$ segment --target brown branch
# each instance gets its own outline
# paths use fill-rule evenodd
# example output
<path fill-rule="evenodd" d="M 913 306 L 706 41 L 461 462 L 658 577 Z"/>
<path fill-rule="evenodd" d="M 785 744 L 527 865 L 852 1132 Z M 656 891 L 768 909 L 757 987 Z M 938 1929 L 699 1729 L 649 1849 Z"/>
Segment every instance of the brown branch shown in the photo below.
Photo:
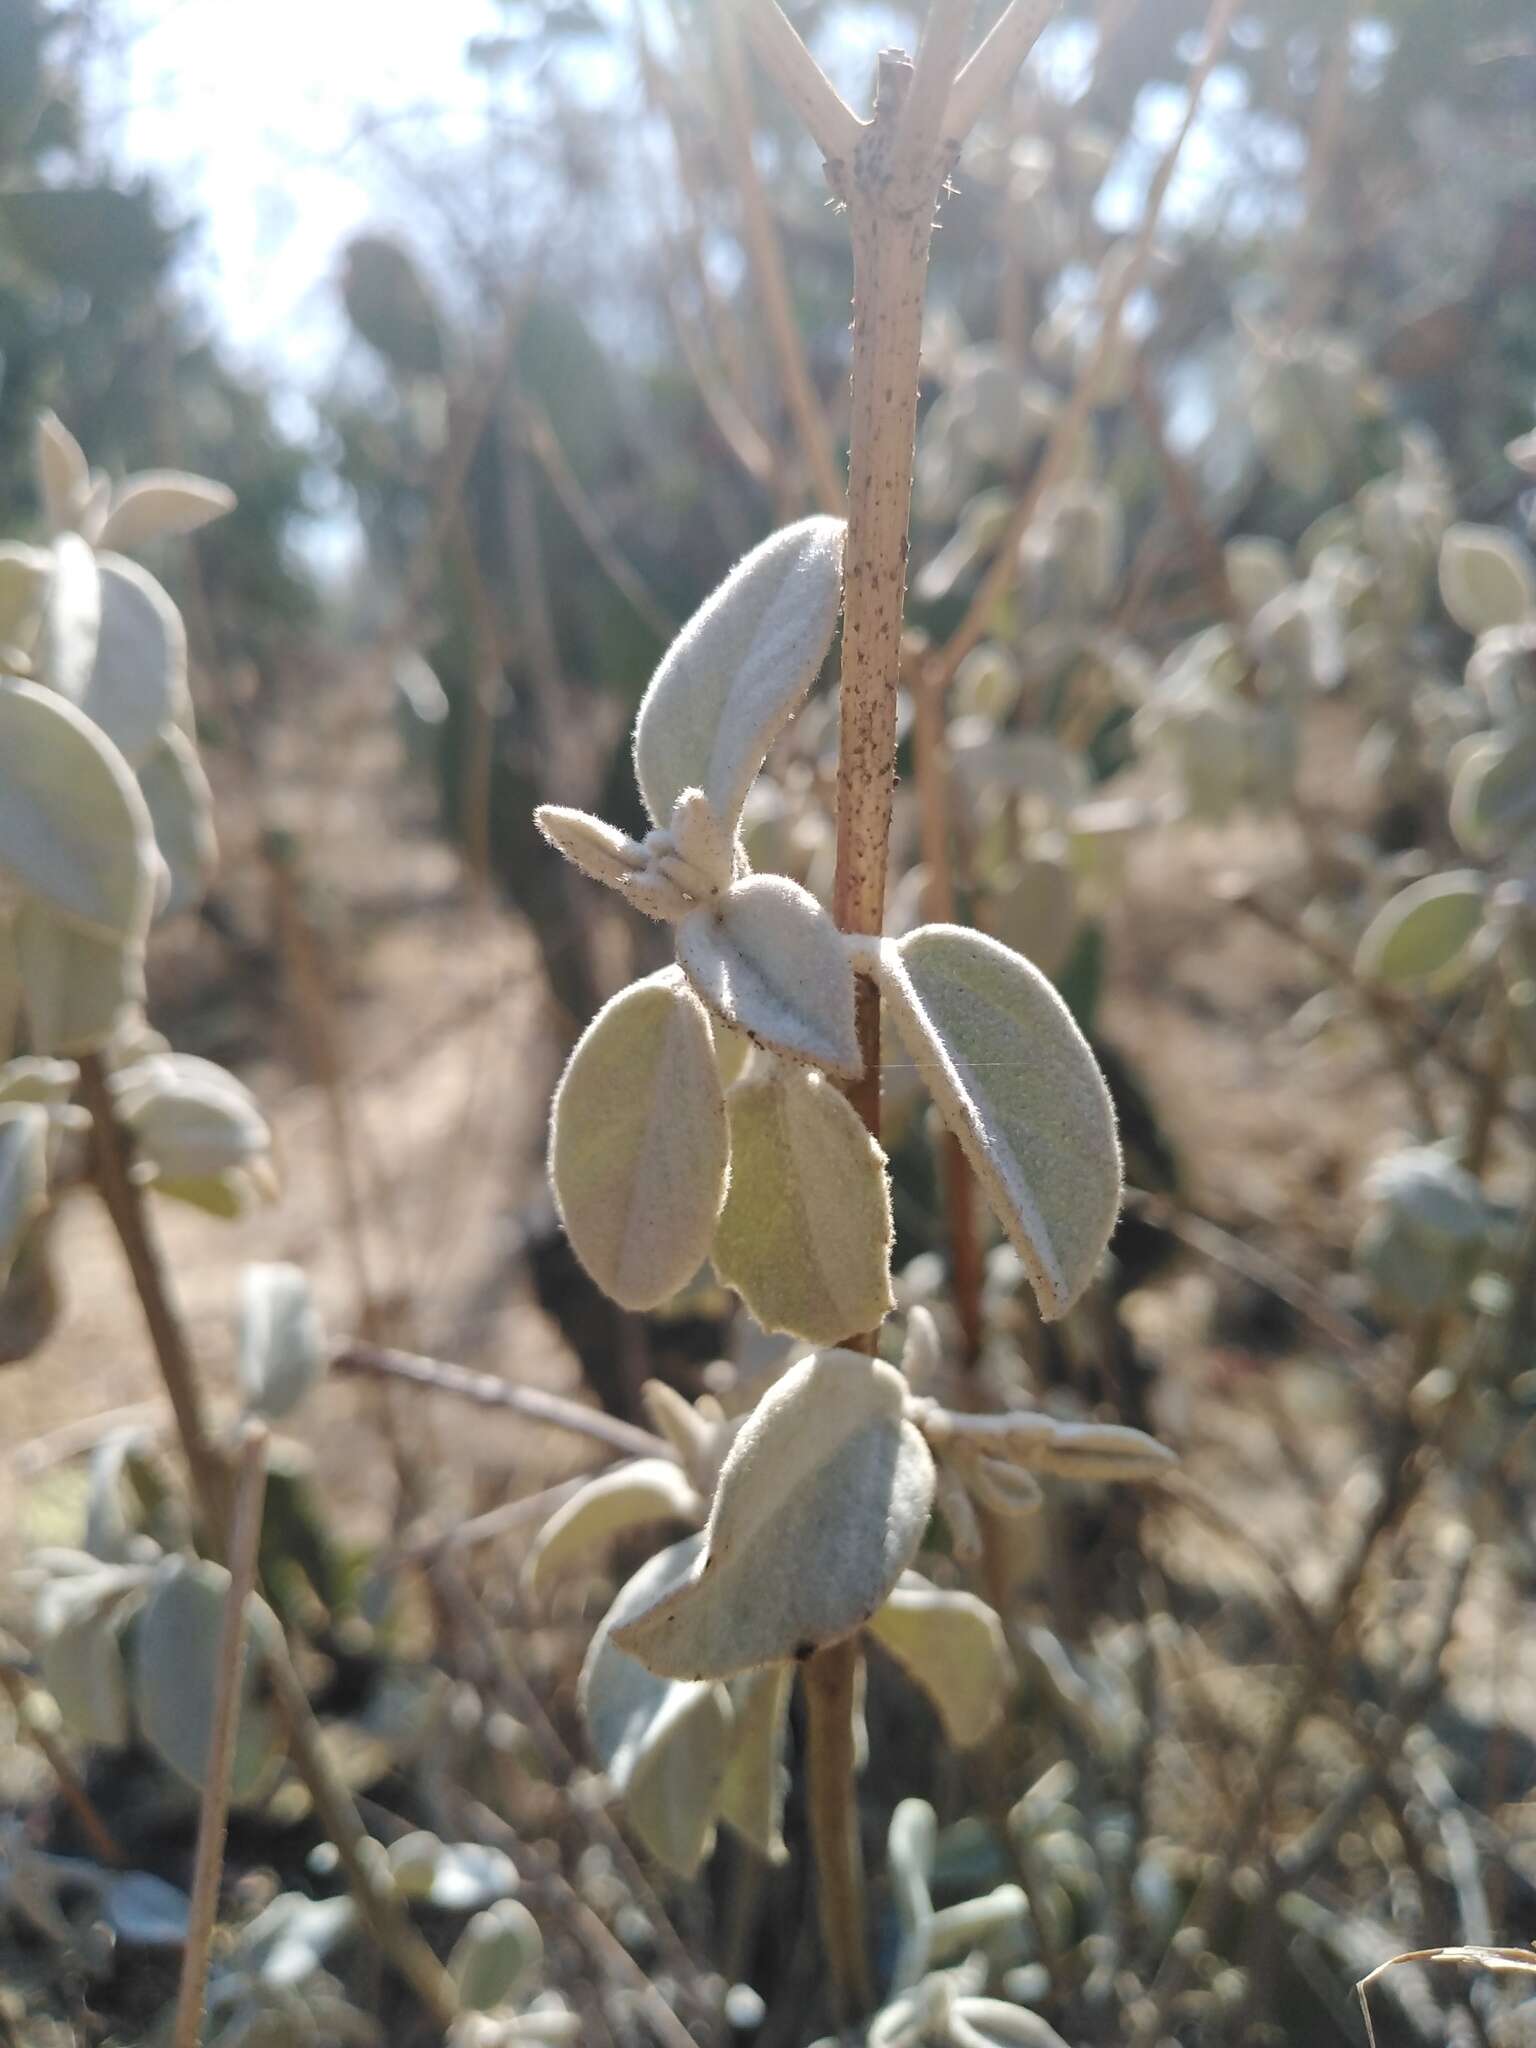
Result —
<path fill-rule="evenodd" d="M 18 1737 L 32 1741 L 53 1771 L 62 1797 L 69 1806 L 94 1854 L 104 1863 L 119 1867 L 127 1863 L 126 1855 L 90 1797 L 80 1777 L 52 1731 L 32 1710 L 30 1685 L 17 1668 L 0 1655 L 0 1684 L 13 1706 Z"/>
<path fill-rule="evenodd" d="M 332 1371 L 341 1375 L 381 1377 L 400 1380 L 484 1406 L 506 1408 L 530 1420 L 589 1438 L 624 1456 L 675 1459 L 675 1453 L 664 1440 L 620 1419 L 541 1389 L 524 1387 L 450 1363 L 354 1340 L 343 1345 L 332 1358 Z"/>
<path fill-rule="evenodd" d="M 729 0 L 753 51 L 831 164 L 852 156 L 865 126 L 842 99 L 775 0 Z"/>
<path fill-rule="evenodd" d="M 256 1584 L 266 1480 L 267 1429 L 258 1422 L 248 1422 L 243 1430 L 235 1474 L 235 1501 L 228 1542 L 229 1580 L 219 1645 L 206 1765 L 200 1806 L 188 1924 L 170 2048 L 197 2048 L 203 2016 L 211 1946 L 216 1924 L 238 1724 L 243 1687 L 248 1604 Z"/>
<path fill-rule="evenodd" d="M 858 1835 L 853 1719 L 859 1651 L 855 1637 L 821 1650 L 802 1669 L 807 1713 L 807 1769 L 810 1824 L 818 1882 L 818 1907 L 840 2024 L 860 2016 L 873 2002 L 865 1936 L 861 1856 Z"/>
<path fill-rule="evenodd" d="M 675 636 L 679 624 L 663 609 L 638 572 L 615 543 L 570 464 L 546 414 L 532 400 L 523 399 L 520 408 L 529 446 L 547 479 L 598 564 L 635 613 L 665 645 Z"/>

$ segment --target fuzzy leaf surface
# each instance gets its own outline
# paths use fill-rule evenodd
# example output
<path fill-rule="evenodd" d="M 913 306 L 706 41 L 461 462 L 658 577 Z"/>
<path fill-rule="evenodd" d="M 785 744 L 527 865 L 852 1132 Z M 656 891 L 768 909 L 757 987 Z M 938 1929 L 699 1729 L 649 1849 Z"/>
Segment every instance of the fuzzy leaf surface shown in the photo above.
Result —
<path fill-rule="evenodd" d="M 808 691 L 831 645 L 840 602 L 844 524 L 820 515 L 779 530 L 744 558 L 680 632 L 655 673 L 640 706 L 635 729 L 635 764 L 642 795 L 655 824 L 666 827 L 678 797 L 688 788 L 702 788 L 728 835 L 734 832 L 744 801 L 770 746 Z"/>
<path fill-rule="evenodd" d="M 793 1667 L 779 1663 L 732 1680 L 730 1690 L 735 1712 L 735 1726 L 730 1758 L 721 1792 L 720 1817 L 773 1864 L 785 1861 L 789 1853 L 782 1833 L 789 1778 L 785 1757 Z"/>
<path fill-rule="evenodd" d="M 99 1049 L 112 1037 L 125 1015 L 143 1000 L 143 946 L 139 940 L 126 940 L 80 927 L 38 900 L 24 900 L 14 922 L 14 937 L 31 1042 L 36 1052 L 56 1056 L 72 1056 Z"/>
<path fill-rule="evenodd" d="M 136 473 L 116 494 L 99 537 L 100 546 L 113 549 L 134 548 L 157 540 L 189 534 L 233 511 L 236 501 L 234 493 L 219 482 L 170 469 Z"/>
<path fill-rule="evenodd" d="M 102 614 L 101 576 L 93 549 L 77 533 L 63 532 L 55 542 L 51 558 L 51 571 L 44 600 L 38 668 L 46 684 L 78 705 L 87 690 L 95 659 Z"/>
<path fill-rule="evenodd" d="M 870 1620 L 870 1632 L 931 1700 L 950 1742 L 961 1748 L 974 1746 L 992 1730 L 1001 1714 L 1015 1677 L 999 1617 L 986 1603 L 970 1593 L 938 1589 L 916 1574 L 906 1573 L 889 1599 Z"/>
<path fill-rule="evenodd" d="M 890 1277 L 891 1213 L 884 1154 L 851 1106 L 829 1081 L 776 1060 L 739 1082 L 727 1097 L 732 1165 L 730 1190 L 716 1230 L 711 1256 L 718 1276 L 737 1291 L 764 1331 L 788 1333 L 817 1344 L 832 1344 L 879 1325 L 893 1305 Z"/>
<path fill-rule="evenodd" d="M 203 1561 L 177 1561 L 161 1572 L 134 1626 L 132 1694 L 142 1733 L 169 1766 L 197 1787 L 202 1785 L 210 1740 L 219 1650 L 230 1575 L 222 1567 Z M 269 1781 L 278 1757 L 278 1736 L 271 1712 L 254 1697 L 259 1658 L 253 1635 L 263 1620 L 259 1609 L 251 1614 L 244 1652 L 244 1690 L 238 1723 L 232 1784 L 236 1801 L 251 1799 Z"/>
<path fill-rule="evenodd" d="M 661 1678 L 615 1644 L 614 1634 L 633 1615 L 648 1608 L 690 1574 L 703 1540 L 695 1535 L 649 1559 L 621 1591 L 593 1639 L 580 1679 L 578 1701 L 593 1749 L 606 1774 L 625 1801 L 625 1819 L 658 1860 L 681 1876 L 693 1876 L 709 1852 L 730 1746 L 733 1712 L 725 1686 Z"/>
<path fill-rule="evenodd" d="M 948 925 L 925 927 L 880 947 L 876 969 L 898 1031 L 951 1130 L 955 1132 L 999 1220 L 1022 1259 L 1046 1320 L 1064 1314 L 1086 1287 L 1113 1230 L 1121 1193 L 1120 1154 L 1109 1092 L 1086 1039 L 1050 982 L 1023 958 L 980 933 Z"/>
<path fill-rule="evenodd" d="M 179 726 L 167 726 L 138 771 L 139 786 L 147 806 L 156 843 L 169 872 L 169 890 L 157 914 L 168 918 L 195 907 L 204 897 L 217 865 L 217 843 L 213 820 L 213 798 L 195 747 Z"/>
<path fill-rule="evenodd" d="M 690 1280 L 706 1256 L 725 1192 L 729 1159 L 726 1115 L 707 1012 L 674 970 L 668 970 L 621 990 L 594 1018 L 575 1047 L 553 1100 L 549 1170 L 561 1216 L 579 1258 L 605 1292 L 628 1309 L 648 1309 L 667 1299 Z"/>
<path fill-rule="evenodd" d="M 50 526 L 56 530 L 72 524 L 91 489 L 90 466 L 79 443 L 53 412 L 44 412 L 37 421 L 34 443 L 34 464 L 44 508 Z"/>
<path fill-rule="evenodd" d="M 677 928 L 677 958 L 694 989 L 720 1018 L 773 1052 L 851 1078 L 861 1070 L 854 1018 L 854 977 L 841 936 L 829 915 L 809 892 L 783 876 L 755 876 L 733 884 L 713 905 L 690 913 Z"/>
<path fill-rule="evenodd" d="M 101 730 L 56 692 L 20 681 L 0 681 L 0 870 L 27 892 L 103 936 L 139 940 L 147 929 L 159 867 L 147 805 L 125 761 Z"/>
<path fill-rule="evenodd" d="M 852 1633 L 883 1603 L 910 1562 L 925 1530 L 934 1490 L 933 1462 L 925 1441 L 904 1415 L 905 1384 L 895 1370 L 856 1352 L 831 1349 L 796 1364 L 766 1393 L 737 1436 L 722 1468 L 702 1551 L 690 1579 L 614 1630 L 614 1641 L 660 1675 L 678 1678 L 719 1678 L 804 1655 Z"/>
<path fill-rule="evenodd" d="M 162 733 L 181 713 L 187 689 L 186 640 L 180 614 L 162 587 L 138 565 L 118 556 L 97 556 L 100 585 L 100 615 L 94 658 L 82 688 L 72 688 L 50 675 L 49 679 L 95 722 L 135 769 L 153 753 Z"/>
<path fill-rule="evenodd" d="M 601 1554 L 614 1539 L 630 1530 L 669 1520 L 698 1521 L 704 1507 L 680 1466 L 666 1458 L 640 1458 L 601 1472 L 555 1510 L 541 1529 L 526 1561 L 525 1572 L 531 1590 L 544 1595 L 557 1577 L 573 1565 Z"/>
<path fill-rule="evenodd" d="M 535 823 L 543 838 L 589 878 L 616 889 L 621 889 L 644 859 L 644 849 L 622 832 L 595 815 L 573 808 L 544 804 L 534 810 Z"/>

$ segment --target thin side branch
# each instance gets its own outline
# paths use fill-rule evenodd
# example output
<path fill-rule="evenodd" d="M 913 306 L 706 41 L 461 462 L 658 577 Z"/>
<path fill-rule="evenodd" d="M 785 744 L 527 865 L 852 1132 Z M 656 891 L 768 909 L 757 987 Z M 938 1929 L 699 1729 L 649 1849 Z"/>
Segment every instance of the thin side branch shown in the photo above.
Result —
<path fill-rule="evenodd" d="M 94 1855 L 108 1865 L 121 1867 L 128 1858 L 90 1797 L 80 1777 L 50 1727 L 32 1711 L 31 1687 L 17 1668 L 0 1657 L 0 1689 L 6 1693 L 14 1710 L 17 1738 L 31 1740 L 52 1769 L 62 1797 L 70 1807 Z"/>
<path fill-rule="evenodd" d="M 491 1375 L 415 1354 L 355 1341 L 343 1345 L 332 1358 L 332 1370 L 338 1374 L 401 1379 L 435 1392 L 441 1392 L 485 1406 L 505 1408 L 532 1420 L 593 1440 L 624 1456 L 676 1459 L 675 1451 L 664 1440 L 620 1419 L 541 1389 L 521 1387 Z"/>
<path fill-rule="evenodd" d="M 1060 6 L 1060 0 L 1013 0 L 954 80 L 943 122 L 943 134 L 957 144 L 963 141 L 990 102 L 1007 88 L 1017 71 Z"/>
<path fill-rule="evenodd" d="M 908 92 L 898 121 L 895 142 L 896 154 L 916 163 L 928 157 L 940 141 L 973 11 L 973 0 L 933 0 L 925 20 Z"/>
<path fill-rule="evenodd" d="M 229 1583 L 220 1639 L 210 1735 L 197 1835 L 190 1907 L 171 2048 L 198 2048 L 225 1851 L 228 1813 L 243 1676 L 248 1603 L 256 1585 L 266 1480 L 267 1429 L 254 1421 L 244 1427 L 235 1477 L 235 1503 L 228 1545 Z"/>
<path fill-rule="evenodd" d="M 851 157 L 865 126 L 843 100 L 775 0 L 729 0 L 756 57 L 775 82 L 829 162 L 841 162 Z"/>

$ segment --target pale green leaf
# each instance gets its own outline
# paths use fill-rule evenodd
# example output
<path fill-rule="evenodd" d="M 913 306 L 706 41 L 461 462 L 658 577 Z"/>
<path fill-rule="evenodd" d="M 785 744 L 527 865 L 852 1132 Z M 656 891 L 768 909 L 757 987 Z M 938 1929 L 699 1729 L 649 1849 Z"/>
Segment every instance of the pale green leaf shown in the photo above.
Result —
<path fill-rule="evenodd" d="M 167 726 L 138 771 L 138 779 L 150 816 L 156 843 L 169 871 L 169 892 L 158 914 L 166 918 L 195 907 L 203 899 L 218 864 L 212 794 L 194 744 L 177 725 Z"/>
<path fill-rule="evenodd" d="M 1025 1266 L 1046 1319 L 1064 1314 L 1089 1283 L 1114 1227 L 1121 1191 L 1120 1157 L 1111 1099 L 1091 1050 L 1061 998 L 1038 970 L 998 942 L 959 926 L 929 926 L 879 948 L 878 974 L 899 1033 Z"/>
<path fill-rule="evenodd" d="M 189 534 L 233 511 L 236 495 L 220 482 L 172 470 L 136 472 L 115 493 L 97 542 L 104 548 L 131 549 L 157 540 Z"/>
<path fill-rule="evenodd" d="M 328 1349 L 323 1326 L 304 1269 L 289 1263 L 252 1263 L 242 1272 L 237 1359 L 237 1370 L 247 1413 L 274 1420 L 288 1414 L 323 1378 L 328 1364 Z"/>
<path fill-rule="evenodd" d="M 840 520 L 814 516 L 775 533 L 743 559 L 682 630 L 659 665 L 641 704 L 635 728 L 635 765 L 642 794 L 654 823 L 668 826 L 678 797 L 689 788 L 703 789 L 728 835 L 734 832 L 746 795 L 773 741 L 808 691 L 831 645 L 840 601 L 844 526 Z"/>
<path fill-rule="evenodd" d="M 18 543 L 0 543 L 0 646 L 30 650 L 40 622 L 52 561 L 48 551 Z"/>
<path fill-rule="evenodd" d="M 593 1639 L 580 1679 L 578 1699 L 592 1748 L 611 1783 L 624 1800 L 627 1823 L 661 1863 L 681 1876 L 693 1876 L 708 1855 L 729 1755 L 732 1721 L 730 1698 L 724 1685 L 660 1678 L 616 1645 L 613 1633 L 633 1614 L 643 1611 L 689 1575 L 703 1540 L 695 1535 L 653 1556 L 621 1591 Z"/>
<path fill-rule="evenodd" d="M 884 1154 L 844 1097 L 821 1077 L 776 1060 L 761 1062 L 727 1097 L 732 1165 L 730 1188 L 710 1253 L 718 1276 L 736 1290 L 762 1328 L 829 1345 L 878 1327 L 894 1304 L 890 1284 L 891 1213 Z"/>
<path fill-rule="evenodd" d="M 793 1666 L 779 1663 L 734 1679 L 729 1686 L 736 1717 L 729 1762 L 720 1796 L 720 1817 L 771 1862 L 782 1863 L 789 1855 L 782 1829 L 789 1779 L 785 1756 Z"/>
<path fill-rule="evenodd" d="M 1502 528 L 1461 523 L 1449 527 L 1442 538 L 1439 566 L 1440 590 L 1445 607 L 1457 624 L 1474 636 L 1496 627 L 1515 624 L 1536 608 L 1536 566 L 1528 550 Z"/>
<path fill-rule="evenodd" d="M 220 1644 L 229 1585 L 229 1572 L 211 1562 L 176 1559 L 162 1569 L 133 1627 L 132 1696 L 141 1732 L 169 1766 L 195 1786 L 201 1787 L 209 1748 Z M 237 1733 L 232 1785 L 236 1802 L 250 1801 L 271 1781 L 279 1759 L 279 1739 L 273 1713 L 255 1696 L 261 1658 L 255 1639 L 261 1626 L 276 1626 L 253 1602 L 244 1645 L 244 1686 Z"/>
<path fill-rule="evenodd" d="M 1355 967 L 1364 978 L 1400 988 L 1444 989 L 1454 984 L 1471 964 L 1471 946 L 1485 923 L 1485 878 L 1471 870 L 1459 870 L 1426 877 L 1401 890 L 1378 911 L 1359 941 Z"/>
<path fill-rule="evenodd" d="M 932 1701 L 948 1740 L 959 1748 L 972 1747 L 990 1733 L 1001 1715 L 1015 1678 L 1001 1623 L 994 1611 L 971 1593 L 938 1589 L 916 1575 L 908 1572 L 869 1623 L 870 1632 Z"/>
<path fill-rule="evenodd" d="M 171 1053 L 152 1055 L 123 1068 L 112 1078 L 118 1114 L 132 1136 L 139 1159 L 171 1180 L 201 1180 L 266 1158 L 272 1140 L 268 1125 L 250 1092 L 233 1076 L 211 1062 L 189 1055 Z"/>
<path fill-rule="evenodd" d="M 799 1362 L 771 1387 L 742 1427 L 723 1465 L 699 1563 L 689 1581 L 613 1631 L 615 1642 L 661 1675 L 682 1678 L 720 1677 L 808 1654 L 855 1631 L 886 1599 L 921 1542 L 932 1502 L 935 1471 L 926 1443 L 904 1414 L 905 1384 L 895 1370 L 859 1353 L 832 1349 Z"/>
<path fill-rule="evenodd" d="M 1475 854 L 1493 854 L 1513 846 L 1536 830 L 1536 727 L 1524 726 L 1506 734 L 1493 735 L 1471 749 L 1455 771 L 1448 819 L 1459 843 Z"/>
<path fill-rule="evenodd" d="M 180 716 L 187 691 L 187 658 L 185 632 L 178 611 L 163 588 L 138 565 L 116 555 L 97 556 L 100 585 L 100 615 L 94 658 L 83 687 L 66 683 L 50 672 L 47 679 L 100 727 L 132 767 L 138 768 L 150 757 L 166 728 Z"/>
<path fill-rule="evenodd" d="M 37 420 L 34 439 L 34 468 L 48 524 L 55 532 L 73 525 L 91 492 L 90 466 L 79 443 L 53 412 L 43 412 Z"/>
<path fill-rule="evenodd" d="M 538 1924 L 525 1905 L 514 1899 L 503 1899 L 471 1918 L 449 1955 L 447 1968 L 466 2010 L 485 2013 L 506 2003 L 520 1987 L 528 1986 L 542 1965 L 543 1946 Z"/>
<path fill-rule="evenodd" d="M 85 694 L 95 660 L 102 613 L 101 577 L 93 549 L 78 533 L 61 531 L 51 552 L 51 570 L 44 595 L 41 630 L 36 666 L 42 681 L 77 705 Z"/>
<path fill-rule="evenodd" d="M 36 1052 L 53 1056 L 74 1056 L 98 1050 L 110 1041 L 125 1017 L 144 999 L 144 949 L 139 939 L 121 940 L 108 933 L 87 930 L 52 912 L 45 903 L 25 898 L 13 927 L 31 1044 Z"/>
<path fill-rule="evenodd" d="M 629 1309 L 654 1308 L 688 1283 L 704 1260 L 725 1192 L 728 1163 L 726 1112 L 706 1010 L 673 969 L 623 990 L 591 1021 L 573 1052 L 555 1095 L 551 1121 L 550 1174 L 561 1216 L 579 1258 L 606 1293 Z"/>
<path fill-rule="evenodd" d="M 56 692 L 21 681 L 0 681 L 0 873 L 59 911 L 106 937 L 141 940 L 149 922 L 158 867 L 149 813 L 126 761 L 99 729 Z"/>
<path fill-rule="evenodd" d="M 668 1520 L 701 1521 L 705 1508 L 679 1464 L 663 1458 L 642 1458 L 627 1461 L 599 1474 L 555 1510 L 538 1534 L 523 1568 L 531 1590 L 544 1595 L 557 1577 L 575 1564 L 599 1558 L 616 1538 L 632 1530 Z"/>
<path fill-rule="evenodd" d="M 854 977 L 841 936 L 825 910 L 806 890 L 784 876 L 757 876 L 736 882 L 710 906 L 693 912 L 677 927 L 678 960 L 692 985 L 717 1016 L 768 1049 L 846 1077 L 856 1076 L 861 1068 L 855 1025 Z"/>

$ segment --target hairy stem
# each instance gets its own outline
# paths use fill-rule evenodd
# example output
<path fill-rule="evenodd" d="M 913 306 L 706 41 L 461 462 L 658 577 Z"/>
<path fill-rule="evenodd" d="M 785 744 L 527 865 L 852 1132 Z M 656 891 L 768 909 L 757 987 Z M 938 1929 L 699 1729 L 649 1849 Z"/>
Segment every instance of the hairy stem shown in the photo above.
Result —
<path fill-rule="evenodd" d="M 150 1232 L 142 1190 L 131 1176 L 129 1144 L 116 1113 L 106 1073 L 99 1054 L 87 1053 L 80 1058 L 80 1096 L 92 1122 L 94 1178 L 126 1259 L 176 1420 L 206 1546 L 216 1555 L 221 1550 L 226 1521 L 227 1471 L 209 1433 L 198 1372 L 171 1297 L 159 1248 Z"/>
<path fill-rule="evenodd" d="M 229 1538 L 229 1585 L 221 1634 L 206 1768 L 199 1816 L 189 1917 L 172 2038 L 172 2048 L 198 2048 L 224 1859 L 232 1774 L 242 1689 L 248 1603 L 256 1583 L 266 1479 L 267 1432 L 263 1424 L 249 1423 L 243 1435 L 235 1478 L 235 1501 Z"/>

